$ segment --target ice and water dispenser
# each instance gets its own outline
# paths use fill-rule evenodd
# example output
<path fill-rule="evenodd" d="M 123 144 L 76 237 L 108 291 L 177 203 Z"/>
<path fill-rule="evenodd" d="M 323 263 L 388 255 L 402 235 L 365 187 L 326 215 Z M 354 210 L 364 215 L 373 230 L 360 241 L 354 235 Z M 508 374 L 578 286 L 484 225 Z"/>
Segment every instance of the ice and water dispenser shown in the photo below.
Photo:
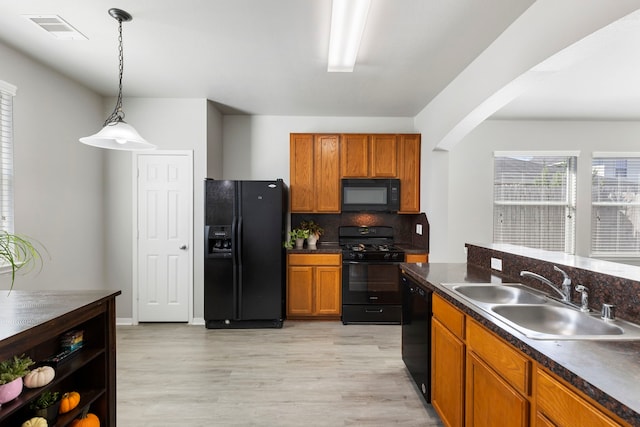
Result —
<path fill-rule="evenodd" d="M 231 257 L 232 249 L 232 229 L 231 225 L 211 225 L 209 226 L 205 226 L 206 244 L 206 253 L 208 257 Z"/>

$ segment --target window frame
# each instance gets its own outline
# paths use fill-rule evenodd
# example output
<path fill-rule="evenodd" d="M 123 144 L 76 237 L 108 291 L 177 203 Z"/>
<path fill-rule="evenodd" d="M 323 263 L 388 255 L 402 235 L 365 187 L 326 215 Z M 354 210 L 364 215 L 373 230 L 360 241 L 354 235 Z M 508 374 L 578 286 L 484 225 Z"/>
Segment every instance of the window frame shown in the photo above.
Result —
<path fill-rule="evenodd" d="M 595 218 L 597 207 L 615 207 L 624 208 L 625 212 L 629 207 L 640 210 L 640 172 L 638 173 L 635 184 L 639 189 L 635 194 L 637 201 L 627 201 L 623 200 L 611 201 L 599 201 L 594 200 L 594 186 L 596 181 L 594 173 L 599 165 L 595 165 L 596 161 L 600 160 L 619 161 L 625 161 L 627 165 L 626 169 L 628 170 L 628 161 L 633 160 L 637 162 L 638 170 L 640 170 L 640 152 L 593 152 L 591 159 L 591 188 L 590 239 L 590 256 L 595 258 L 606 259 L 635 259 L 640 258 L 640 247 L 635 251 L 607 250 L 603 247 L 595 248 L 596 241 L 598 238 L 598 229 Z M 615 235 L 611 237 L 617 242 L 621 241 L 619 237 L 621 230 L 618 228 Z M 616 172 L 612 178 L 619 179 L 618 168 L 616 167 Z"/>
<path fill-rule="evenodd" d="M 521 242 L 525 239 L 524 234 L 520 235 L 519 242 L 496 241 L 498 232 L 496 225 L 498 212 L 495 207 L 502 206 L 517 206 L 524 207 L 528 206 L 551 207 L 564 207 L 564 234 L 563 253 L 576 254 L 576 244 L 577 224 L 576 220 L 577 210 L 577 188 L 579 151 L 544 151 L 494 151 L 493 156 L 493 220 L 493 243 L 508 243 L 521 246 L 526 246 Z M 501 157 L 520 158 L 535 158 L 552 157 L 565 158 L 570 160 L 567 164 L 567 170 L 565 178 L 565 184 L 566 192 L 564 200 L 497 200 L 498 196 L 496 190 L 496 159 Z M 532 247 L 545 250 L 558 251 L 558 249 L 550 246 L 538 245 Z"/>
<path fill-rule="evenodd" d="M 17 92 L 17 87 L 5 81 L 0 80 L 0 230 L 13 233 L 15 224 L 14 220 L 15 216 L 14 211 L 14 176 L 13 153 L 14 137 L 13 133 L 14 129 L 13 122 L 13 106 L 14 98 Z"/>

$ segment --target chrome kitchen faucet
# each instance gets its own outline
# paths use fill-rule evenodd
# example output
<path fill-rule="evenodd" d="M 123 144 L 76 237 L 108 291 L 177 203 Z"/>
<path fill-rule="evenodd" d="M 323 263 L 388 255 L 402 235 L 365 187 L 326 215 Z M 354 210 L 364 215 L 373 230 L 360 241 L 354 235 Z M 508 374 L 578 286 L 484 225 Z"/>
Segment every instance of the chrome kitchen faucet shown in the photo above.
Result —
<path fill-rule="evenodd" d="M 566 272 L 565 272 L 556 266 L 555 265 L 553 269 L 563 274 L 563 281 L 561 285 L 561 289 L 548 279 L 538 274 L 532 272 L 526 271 L 521 271 L 520 274 L 521 277 L 532 277 L 548 285 L 557 293 L 561 296 L 562 301 L 567 302 L 571 302 L 571 280 Z"/>

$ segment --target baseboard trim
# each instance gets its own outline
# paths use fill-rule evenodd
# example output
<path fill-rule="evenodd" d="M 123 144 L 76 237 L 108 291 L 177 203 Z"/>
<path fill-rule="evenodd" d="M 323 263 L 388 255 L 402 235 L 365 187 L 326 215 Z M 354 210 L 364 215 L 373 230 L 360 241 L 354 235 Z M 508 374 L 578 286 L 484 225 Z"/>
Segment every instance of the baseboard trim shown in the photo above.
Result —
<path fill-rule="evenodd" d="M 134 323 L 133 318 L 116 318 L 116 325 L 121 326 L 130 326 L 135 325 L 138 323 Z M 205 322 L 204 318 L 193 318 L 189 324 L 194 325 L 200 326 L 204 326 Z"/>
<path fill-rule="evenodd" d="M 189 323 L 192 325 L 196 325 L 203 326 L 205 325 L 205 321 L 204 318 L 193 318 L 191 322 Z"/>

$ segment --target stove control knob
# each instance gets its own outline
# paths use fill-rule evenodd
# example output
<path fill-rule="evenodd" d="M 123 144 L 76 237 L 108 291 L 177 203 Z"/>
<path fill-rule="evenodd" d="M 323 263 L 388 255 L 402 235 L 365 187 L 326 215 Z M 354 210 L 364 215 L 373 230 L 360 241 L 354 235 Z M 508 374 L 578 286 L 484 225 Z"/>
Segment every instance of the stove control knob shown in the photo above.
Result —
<path fill-rule="evenodd" d="M 359 259 L 363 259 L 364 258 L 364 254 L 362 253 L 358 253 L 357 256 Z"/>
<path fill-rule="evenodd" d="M 399 258 L 399 254 L 397 253 L 393 253 L 392 255 L 392 259 L 397 259 Z"/>
<path fill-rule="evenodd" d="M 389 253 L 385 253 L 384 256 L 384 258 L 385 260 L 390 258 L 390 254 Z"/>

